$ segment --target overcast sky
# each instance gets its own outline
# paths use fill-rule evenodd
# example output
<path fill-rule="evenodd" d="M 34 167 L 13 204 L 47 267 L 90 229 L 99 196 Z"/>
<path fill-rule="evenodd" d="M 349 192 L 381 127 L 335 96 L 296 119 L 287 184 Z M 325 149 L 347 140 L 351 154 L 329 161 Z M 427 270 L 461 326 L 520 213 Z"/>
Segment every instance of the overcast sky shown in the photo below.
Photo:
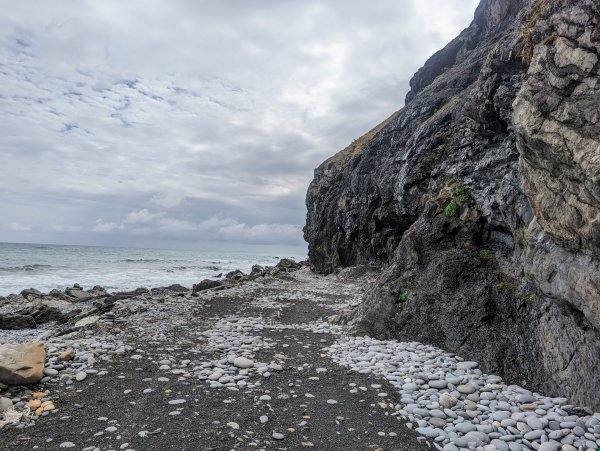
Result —
<path fill-rule="evenodd" d="M 33 2 L 0 1 L 0 218 L 0 241 L 243 250 L 251 245 L 304 246 L 301 230 L 305 219 L 304 196 L 316 166 L 401 107 L 410 78 L 426 59 L 471 22 L 477 0 L 280 1 L 252 0 L 179 1 L 117 0 Z"/>

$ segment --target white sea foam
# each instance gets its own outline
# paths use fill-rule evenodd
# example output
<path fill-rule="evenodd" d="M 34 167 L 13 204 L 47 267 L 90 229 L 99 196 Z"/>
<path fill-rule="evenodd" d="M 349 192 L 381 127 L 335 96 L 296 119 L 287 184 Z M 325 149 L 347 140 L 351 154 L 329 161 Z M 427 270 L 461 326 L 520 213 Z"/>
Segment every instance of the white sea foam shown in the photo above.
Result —
<path fill-rule="evenodd" d="M 281 252 L 266 254 L 257 253 L 207 252 L 187 250 L 134 249 L 128 248 L 0 243 L 0 296 L 17 293 L 26 288 L 35 288 L 46 293 L 52 289 L 63 289 L 78 282 L 85 290 L 99 284 L 110 291 L 127 290 L 142 287 L 150 288 L 169 285 L 177 283 L 188 287 L 204 278 L 213 278 L 220 273 L 224 274 L 235 269 L 249 272 L 253 264 L 274 266 L 280 258 L 291 257 L 301 261 L 306 255 Z"/>

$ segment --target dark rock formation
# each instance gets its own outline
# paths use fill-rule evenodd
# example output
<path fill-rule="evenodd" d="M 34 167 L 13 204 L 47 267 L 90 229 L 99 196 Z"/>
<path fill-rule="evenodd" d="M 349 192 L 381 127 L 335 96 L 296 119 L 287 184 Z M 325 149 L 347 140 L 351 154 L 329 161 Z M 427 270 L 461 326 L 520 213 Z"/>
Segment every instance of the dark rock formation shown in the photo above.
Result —
<path fill-rule="evenodd" d="M 25 289 L 21 291 L 20 296 L 27 300 L 34 300 L 36 299 L 45 296 L 40 291 L 33 288 L 29 288 L 31 289 Z"/>
<path fill-rule="evenodd" d="M 292 259 L 287 258 L 283 258 L 277 263 L 276 267 L 282 269 L 297 269 L 301 268 L 302 264 L 297 262 Z"/>
<path fill-rule="evenodd" d="M 114 298 L 116 297 L 118 298 L 117 300 L 130 298 L 132 297 L 150 293 L 150 291 L 146 288 L 141 287 L 134 290 L 128 291 L 117 292 L 110 296 Z"/>
<path fill-rule="evenodd" d="M 600 409 L 600 147 L 600 78 L 598 74 L 600 47 L 600 11 L 591 0 L 482 0 L 471 25 L 427 62 L 411 80 L 405 107 L 318 167 L 307 194 L 308 217 L 305 232 L 311 263 L 317 271 L 328 273 L 342 267 L 368 263 L 385 267 L 381 278 L 368 291 L 363 302 L 346 320 L 375 335 L 427 342 L 480 361 L 484 369 L 551 394 L 569 396 L 573 402 Z"/>
<path fill-rule="evenodd" d="M 32 329 L 37 327 L 36 322 L 32 316 L 19 314 L 0 314 L 0 330 L 11 330 Z"/>
<path fill-rule="evenodd" d="M 199 284 L 194 284 L 193 287 L 192 292 L 195 293 L 205 290 L 215 288 L 221 286 L 224 282 L 207 279 L 205 279 L 198 283 Z"/>
<path fill-rule="evenodd" d="M 154 288 L 150 290 L 152 294 L 159 292 L 167 292 L 184 293 L 190 291 L 190 289 L 179 284 L 174 284 L 164 287 L 160 287 Z"/>
<path fill-rule="evenodd" d="M 265 269 L 265 268 L 259 265 L 256 264 L 252 266 L 250 275 L 256 275 L 262 273 Z"/>
<path fill-rule="evenodd" d="M 240 270 L 239 269 L 230 272 L 225 275 L 225 279 L 228 280 L 237 280 L 241 279 L 244 275 L 244 273 Z"/>
<path fill-rule="evenodd" d="M 46 304 L 40 303 L 36 304 L 30 305 L 16 312 L 17 314 L 21 315 L 25 315 L 29 316 L 33 318 L 37 324 L 43 324 L 52 321 L 63 321 L 64 317 L 60 309 L 56 307 L 49 306 Z"/>

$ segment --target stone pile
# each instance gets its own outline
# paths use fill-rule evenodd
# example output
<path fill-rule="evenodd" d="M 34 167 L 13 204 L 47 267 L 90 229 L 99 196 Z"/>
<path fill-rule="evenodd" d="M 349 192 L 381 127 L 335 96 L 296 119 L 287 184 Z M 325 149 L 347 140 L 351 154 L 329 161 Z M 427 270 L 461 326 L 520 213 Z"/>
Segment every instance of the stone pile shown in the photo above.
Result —
<path fill-rule="evenodd" d="M 423 437 L 431 441 L 436 448 L 445 451 L 457 451 L 461 449 L 474 449 L 488 451 L 517 451 L 526 450 L 557 451 L 596 450 L 600 445 L 600 413 L 582 415 L 582 410 L 568 404 L 565 398 L 543 396 L 516 385 L 505 385 L 500 377 L 482 373 L 476 362 L 462 360 L 437 348 L 417 343 L 398 342 L 393 340 L 381 341 L 372 338 L 344 337 L 326 350 L 335 362 L 362 374 L 372 374 L 386 379 L 398 390 L 402 403 L 395 406 L 399 415 Z"/>

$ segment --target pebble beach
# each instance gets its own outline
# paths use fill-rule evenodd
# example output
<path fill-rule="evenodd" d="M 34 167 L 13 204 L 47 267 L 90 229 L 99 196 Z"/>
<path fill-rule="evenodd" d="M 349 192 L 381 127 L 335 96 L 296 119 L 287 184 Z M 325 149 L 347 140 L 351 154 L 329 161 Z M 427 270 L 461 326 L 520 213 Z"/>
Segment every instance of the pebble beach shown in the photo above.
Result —
<path fill-rule="evenodd" d="M 0 441 L 2 449 L 80 449 L 84 450 L 201 449 L 239 449 L 476 450 L 596 451 L 600 446 L 600 413 L 570 404 L 568 399 L 541 394 L 480 370 L 478 363 L 425 344 L 356 336 L 350 326 L 336 324 L 339 314 L 359 304 L 370 275 L 350 277 L 349 272 L 319 277 L 306 268 L 278 268 L 241 277 L 224 286 L 195 291 L 182 288 L 144 290 L 116 301 L 103 311 L 101 295 L 82 300 L 43 301 L 64 312 L 80 311 L 65 322 L 49 322 L 34 329 L 0 330 L 0 343 L 44 342 L 46 350 L 42 380 L 36 385 L 0 385 Z M 3 314 L 18 307 L 6 300 L 0 307 Z"/>

